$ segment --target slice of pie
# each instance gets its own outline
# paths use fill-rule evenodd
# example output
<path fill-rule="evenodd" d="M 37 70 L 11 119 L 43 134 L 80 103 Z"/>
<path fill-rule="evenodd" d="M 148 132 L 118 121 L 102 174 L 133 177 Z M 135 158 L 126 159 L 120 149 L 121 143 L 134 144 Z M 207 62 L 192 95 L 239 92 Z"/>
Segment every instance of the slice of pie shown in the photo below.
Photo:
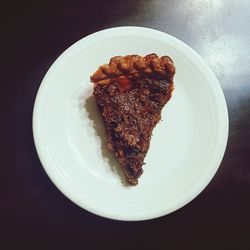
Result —
<path fill-rule="evenodd" d="M 161 113 L 162 109 L 171 97 L 174 88 L 173 79 L 175 72 L 175 67 L 171 58 L 167 56 L 158 57 L 156 54 L 150 54 L 143 57 L 136 55 L 118 56 L 111 58 L 109 64 L 102 65 L 90 78 L 94 85 L 94 95 L 106 128 L 107 140 L 107 145 L 109 149 L 113 151 L 118 159 L 124 174 L 128 183 L 134 185 L 138 184 L 138 179 L 143 172 L 144 159 L 149 149 L 152 130 L 161 118 Z"/>

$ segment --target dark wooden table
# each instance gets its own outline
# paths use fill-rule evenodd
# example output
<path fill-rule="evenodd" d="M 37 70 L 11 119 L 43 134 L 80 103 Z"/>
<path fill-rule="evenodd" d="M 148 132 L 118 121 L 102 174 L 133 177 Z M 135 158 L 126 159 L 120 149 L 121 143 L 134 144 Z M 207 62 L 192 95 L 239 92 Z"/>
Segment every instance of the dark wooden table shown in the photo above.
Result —
<path fill-rule="evenodd" d="M 2 17 L 1 42 L 1 73 L 0 105 L 2 113 L 1 118 L 1 161 L 0 228 L 0 249 L 96 249 L 142 249 L 146 248 L 157 249 L 205 249 L 250 249 L 250 76 L 250 1 L 216 0 L 155 0 L 71 1 L 52 1 L 9 1 L 8 6 L 1 4 Z M 125 25 L 133 25 L 150 27 L 164 31 L 184 41 L 197 51 L 216 73 L 224 92 L 229 110 L 230 128 L 228 144 L 224 159 L 216 175 L 209 185 L 198 197 L 185 207 L 163 218 L 141 222 L 119 222 L 98 217 L 80 208 L 67 199 L 53 184 L 44 171 L 39 160 L 33 143 L 31 118 L 36 93 L 44 75 L 55 59 L 69 46 L 86 35 L 105 28 Z"/>

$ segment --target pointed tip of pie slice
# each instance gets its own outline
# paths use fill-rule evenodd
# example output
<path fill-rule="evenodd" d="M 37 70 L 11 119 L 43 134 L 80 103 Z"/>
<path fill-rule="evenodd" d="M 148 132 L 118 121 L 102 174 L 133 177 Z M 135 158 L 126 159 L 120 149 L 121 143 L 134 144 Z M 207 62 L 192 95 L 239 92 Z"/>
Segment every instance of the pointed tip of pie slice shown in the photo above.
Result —
<path fill-rule="evenodd" d="M 167 56 L 159 57 L 155 54 L 151 54 L 144 57 L 136 55 L 131 55 L 123 57 L 119 56 L 111 59 L 109 64 L 100 66 L 98 70 L 91 76 L 91 81 L 95 84 L 93 93 L 95 97 L 106 128 L 107 142 L 109 148 L 114 152 L 120 163 L 120 165 L 128 184 L 133 185 L 138 185 L 138 179 L 143 172 L 144 159 L 149 149 L 151 137 L 153 129 L 161 118 L 161 113 L 162 109 L 172 96 L 173 86 L 173 79 L 175 72 L 175 68 L 172 59 Z"/>
<path fill-rule="evenodd" d="M 130 185 L 135 186 L 138 184 L 138 179 L 134 179 L 134 178 L 131 179 L 127 177 L 127 181 L 128 181 Z"/>
<path fill-rule="evenodd" d="M 122 170 L 127 182 L 129 185 L 133 185 L 134 186 L 138 184 L 138 180 L 141 175 L 142 175 L 143 171 L 142 167 L 143 163 L 140 167 L 139 165 L 138 171 L 139 170 L 137 174 L 135 175 L 129 173 L 131 172 L 126 171 L 126 168 L 123 168 L 123 165 L 122 168 Z"/>

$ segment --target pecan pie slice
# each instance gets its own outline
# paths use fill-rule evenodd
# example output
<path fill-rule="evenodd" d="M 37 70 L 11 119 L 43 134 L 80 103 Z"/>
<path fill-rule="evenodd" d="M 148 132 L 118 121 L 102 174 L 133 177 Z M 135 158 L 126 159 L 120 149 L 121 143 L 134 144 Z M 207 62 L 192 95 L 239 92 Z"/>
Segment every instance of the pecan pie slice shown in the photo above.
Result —
<path fill-rule="evenodd" d="M 94 85 L 94 94 L 106 128 L 107 140 L 107 145 L 109 149 L 113 151 L 118 159 L 124 174 L 128 183 L 134 185 L 138 184 L 138 179 L 143 172 L 142 165 L 143 167 L 145 157 L 149 148 L 152 131 L 155 126 L 161 118 L 161 113 L 162 109 L 171 97 L 174 88 L 173 79 L 175 72 L 175 68 L 172 59 L 167 56 L 158 57 L 156 54 L 150 54 L 143 57 L 136 55 L 118 56 L 111 58 L 109 64 L 102 65 L 90 78 Z"/>

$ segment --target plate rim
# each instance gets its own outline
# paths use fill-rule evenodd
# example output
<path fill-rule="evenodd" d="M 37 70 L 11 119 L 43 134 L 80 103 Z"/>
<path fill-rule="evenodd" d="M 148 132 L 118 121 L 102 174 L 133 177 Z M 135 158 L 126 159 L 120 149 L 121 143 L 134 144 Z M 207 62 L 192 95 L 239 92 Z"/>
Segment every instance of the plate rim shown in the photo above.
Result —
<path fill-rule="evenodd" d="M 200 194 L 207 186 L 213 178 L 221 164 L 226 150 L 228 138 L 229 128 L 228 110 L 225 97 L 221 86 L 217 78 L 214 73 L 195 50 L 181 40 L 162 31 L 150 28 L 137 26 L 120 26 L 101 30 L 82 38 L 63 51 L 50 66 L 41 82 L 37 92 L 34 104 L 32 118 L 32 129 L 35 146 L 40 162 L 50 179 L 60 192 L 75 204 L 84 209 L 94 214 L 105 218 L 123 221 L 139 221 L 152 219 L 164 216 L 173 212 L 188 204 Z M 171 39 L 185 47 L 191 53 L 195 56 L 206 70 L 210 77 L 216 85 L 213 87 L 217 88 L 217 98 L 219 95 L 220 107 L 220 113 L 223 117 L 223 134 L 220 141 L 221 146 L 220 149 L 221 152 L 217 154 L 217 166 L 213 167 L 212 172 L 200 188 L 200 189 L 195 192 L 188 198 L 179 203 L 173 209 L 165 209 L 164 212 L 138 217 L 137 215 L 136 217 L 129 215 L 115 215 L 102 211 L 102 209 L 94 208 L 87 204 L 82 202 L 82 201 L 72 194 L 72 190 L 67 190 L 67 188 L 63 188 L 59 182 L 58 179 L 48 165 L 50 165 L 48 160 L 47 160 L 42 148 L 38 133 L 37 133 L 39 124 L 38 119 L 38 113 L 43 93 L 49 79 L 53 73 L 54 68 L 58 66 L 64 57 L 70 54 L 72 48 L 79 45 L 83 40 L 88 41 L 101 35 L 101 36 L 111 32 L 120 31 L 134 31 L 138 30 L 146 32 L 157 33 L 167 38 Z"/>

